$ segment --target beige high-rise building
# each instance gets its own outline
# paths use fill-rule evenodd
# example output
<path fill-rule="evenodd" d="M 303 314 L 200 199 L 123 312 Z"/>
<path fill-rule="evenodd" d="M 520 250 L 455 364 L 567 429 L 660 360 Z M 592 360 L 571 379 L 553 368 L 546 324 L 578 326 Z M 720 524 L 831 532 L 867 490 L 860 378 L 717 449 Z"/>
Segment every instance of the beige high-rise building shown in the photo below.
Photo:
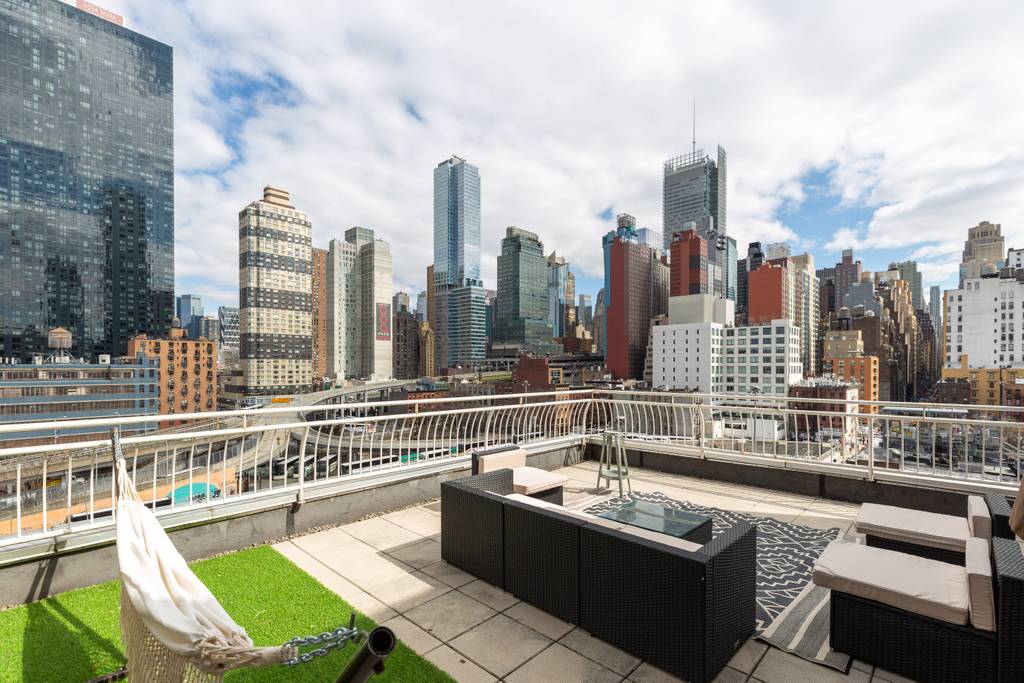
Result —
<path fill-rule="evenodd" d="M 388 242 L 375 238 L 373 230 L 361 227 L 353 227 L 346 231 L 344 240 L 330 240 L 327 261 L 327 376 L 344 379 L 390 379 L 392 375 L 392 259 Z"/>
<path fill-rule="evenodd" d="M 313 375 L 315 379 L 323 379 L 327 374 L 327 305 L 328 301 L 327 292 L 327 268 L 328 250 L 312 247 L 312 287 L 311 291 L 313 342 L 312 350 L 313 368 Z"/>
<path fill-rule="evenodd" d="M 1001 231 L 1001 224 L 994 224 L 987 221 L 981 221 L 978 225 L 968 229 L 968 238 L 965 242 L 960 269 L 960 282 L 961 288 L 965 279 L 979 277 L 987 264 L 997 267 L 1004 262 L 1005 253 L 1005 243 Z"/>
<path fill-rule="evenodd" d="M 240 365 L 243 375 L 243 391 L 247 397 L 267 397 L 307 392 L 311 389 L 313 372 L 312 273 L 311 223 L 306 215 L 291 204 L 289 192 L 267 185 L 262 199 L 251 203 L 239 213 L 240 287 Z"/>

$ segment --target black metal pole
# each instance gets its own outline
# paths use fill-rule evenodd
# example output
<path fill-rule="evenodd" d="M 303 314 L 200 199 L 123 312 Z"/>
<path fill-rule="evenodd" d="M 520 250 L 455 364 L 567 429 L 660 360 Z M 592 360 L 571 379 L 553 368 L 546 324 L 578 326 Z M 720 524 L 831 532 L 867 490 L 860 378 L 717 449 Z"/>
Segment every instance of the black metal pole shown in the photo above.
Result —
<path fill-rule="evenodd" d="M 396 643 L 395 635 L 391 629 L 383 626 L 378 626 L 369 632 L 362 645 L 339 676 L 336 683 L 365 683 L 371 676 L 384 670 L 384 662 L 393 650 Z"/>

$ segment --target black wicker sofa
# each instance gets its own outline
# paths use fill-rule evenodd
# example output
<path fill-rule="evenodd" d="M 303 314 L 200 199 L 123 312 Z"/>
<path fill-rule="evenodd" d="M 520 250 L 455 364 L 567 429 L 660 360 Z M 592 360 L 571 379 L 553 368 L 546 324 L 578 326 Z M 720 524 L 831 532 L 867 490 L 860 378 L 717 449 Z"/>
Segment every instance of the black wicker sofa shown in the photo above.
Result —
<path fill-rule="evenodd" d="M 456 566 L 601 639 L 688 681 L 711 681 L 755 630 L 756 527 L 742 522 L 703 546 L 620 524 L 513 493 L 511 470 L 506 469 L 445 482 L 441 484 L 442 558 Z"/>

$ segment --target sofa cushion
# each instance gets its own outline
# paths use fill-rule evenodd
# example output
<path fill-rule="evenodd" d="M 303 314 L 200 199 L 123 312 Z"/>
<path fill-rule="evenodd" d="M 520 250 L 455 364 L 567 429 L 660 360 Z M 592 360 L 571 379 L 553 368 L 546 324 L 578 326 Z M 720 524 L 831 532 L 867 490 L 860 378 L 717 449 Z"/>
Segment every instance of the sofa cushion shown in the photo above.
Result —
<path fill-rule="evenodd" d="M 630 525 L 624 525 L 621 531 L 630 535 L 659 543 L 667 546 L 692 552 L 698 552 L 702 547 L 702 545 L 680 538 L 666 534 L 660 533 L 639 527 Z"/>
<path fill-rule="evenodd" d="M 504 496 L 507 500 L 513 500 L 525 504 L 546 509 L 553 508 L 557 508 L 560 507 L 548 502 L 519 493 L 515 493 Z"/>
<path fill-rule="evenodd" d="M 553 473 L 542 469 L 531 467 L 518 467 L 513 470 L 513 491 L 517 493 L 528 495 L 564 485 L 569 480 L 566 476 Z"/>
<path fill-rule="evenodd" d="M 478 469 L 478 473 L 481 474 L 505 468 L 512 469 L 523 467 L 526 463 L 526 452 L 521 448 L 513 448 L 489 455 L 480 455 L 477 457 Z"/>
<path fill-rule="evenodd" d="M 895 607 L 910 612 L 956 624 L 968 624 L 969 618 L 968 578 L 966 569 L 959 566 L 906 554 L 849 542 L 832 541 L 815 563 L 812 578 L 816 585 Z"/>
<path fill-rule="evenodd" d="M 971 535 L 974 537 L 991 540 L 992 536 L 992 518 L 987 504 L 982 496 L 970 495 L 968 499 L 967 519 Z"/>
<path fill-rule="evenodd" d="M 945 549 L 956 552 L 964 552 L 967 538 L 971 535 L 966 518 L 927 512 L 912 509 L 868 503 L 863 503 L 855 523 L 855 528 L 857 532 L 903 542 Z"/>
<path fill-rule="evenodd" d="M 966 551 L 966 570 L 968 575 L 970 619 L 973 626 L 981 630 L 992 631 L 996 630 L 996 626 L 992 574 L 992 564 L 989 543 L 988 539 L 972 538 L 967 540 Z"/>

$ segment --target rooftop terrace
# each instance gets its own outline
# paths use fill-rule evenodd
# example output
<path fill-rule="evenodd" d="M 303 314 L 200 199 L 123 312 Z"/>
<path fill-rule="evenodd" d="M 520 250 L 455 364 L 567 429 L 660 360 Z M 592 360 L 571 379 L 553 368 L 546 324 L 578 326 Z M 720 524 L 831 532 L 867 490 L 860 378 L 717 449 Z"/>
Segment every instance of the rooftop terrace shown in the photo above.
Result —
<path fill-rule="evenodd" d="M 589 391 L 357 403 L 343 397 L 286 407 L 188 416 L 191 426 L 121 439 L 133 481 L 187 560 L 261 544 L 269 545 L 365 617 L 390 626 L 411 650 L 458 680 L 672 680 L 667 674 L 441 560 L 440 484 L 469 474 L 471 451 L 508 442 L 526 449 L 529 464 L 566 475 L 564 507 L 593 514 L 608 509 L 613 492 L 596 484 L 601 437 L 611 429 L 624 435 L 634 495 L 717 516 L 741 514 L 797 544 L 757 561 L 768 573 L 802 563 L 803 587 L 810 572 L 801 543 L 822 544 L 841 534 L 858 541 L 851 527 L 863 502 L 880 502 L 961 516 L 966 494 L 1013 494 L 1018 487 L 1024 427 L 1011 413 L 988 407 L 984 416 L 923 405 L 885 405 L 860 402 Z M 31 428 L 54 431 L 54 443 L 0 448 L 0 566 L 0 604 L 24 603 L 117 577 L 109 442 L 58 443 L 58 435 L 86 428 L 129 428 L 137 418 L 33 423 Z M 805 659 L 758 638 L 746 641 L 719 676 L 719 680 L 902 680 L 868 664 L 830 660 L 825 650 Z M 817 628 L 814 613 L 795 618 L 789 611 L 785 627 L 798 630 L 790 645 Z M 788 585 L 773 610 L 780 615 L 800 591 Z M 261 585 L 260 599 L 288 594 L 289 586 Z M 0 425 L 0 436 L 23 429 Z M 773 633 L 764 636 L 778 645 L 785 638 Z M 0 633 L 9 642 L 20 634 Z"/>

